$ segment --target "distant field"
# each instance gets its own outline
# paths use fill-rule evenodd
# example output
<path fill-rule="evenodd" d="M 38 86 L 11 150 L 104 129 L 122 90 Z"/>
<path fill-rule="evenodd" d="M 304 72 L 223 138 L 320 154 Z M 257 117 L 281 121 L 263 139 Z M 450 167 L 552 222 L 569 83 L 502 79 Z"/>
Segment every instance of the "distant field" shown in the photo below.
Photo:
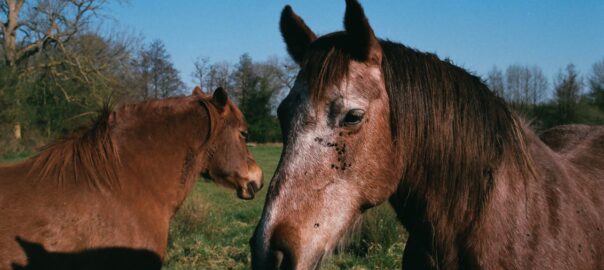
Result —
<path fill-rule="evenodd" d="M 205 180 L 200 180 L 172 221 L 169 238 L 169 245 L 163 270 L 192 269 L 250 269 L 250 253 L 248 242 L 259 219 L 266 194 L 266 187 L 261 191 L 253 201 L 245 201 L 237 198 L 235 192 L 219 186 Z M 396 221 L 393 212 L 387 204 L 368 211 L 359 234 L 352 242 L 349 248 L 329 258 L 323 265 L 322 269 L 400 269 L 400 266 L 406 233 Z M 278 162 L 281 147 L 277 145 L 260 145 L 249 148 L 265 173 L 265 186 L 269 182 Z M 0 162 L 14 162 L 27 158 L 27 154 L 0 157 Z"/>
<path fill-rule="evenodd" d="M 19 154 L 0 155 L 0 163 L 8 163 L 15 162 L 26 159 L 26 158 L 30 156 L 30 154 L 28 153 L 17 153 Z"/>
<path fill-rule="evenodd" d="M 237 198 L 234 192 L 205 181 L 200 181 L 172 222 L 168 252 L 164 269 L 250 269 L 250 254 L 248 242 L 259 219 L 266 194 L 266 187 L 261 191 L 253 201 L 244 201 Z M 333 256 L 324 263 L 322 269 L 400 269 L 403 248 L 406 234 L 396 221 L 393 212 L 387 204 L 369 211 L 360 234 L 347 251 Z M 281 147 L 260 145 L 250 149 L 265 173 L 265 184 L 268 184 L 275 169 L 280 155 Z"/>

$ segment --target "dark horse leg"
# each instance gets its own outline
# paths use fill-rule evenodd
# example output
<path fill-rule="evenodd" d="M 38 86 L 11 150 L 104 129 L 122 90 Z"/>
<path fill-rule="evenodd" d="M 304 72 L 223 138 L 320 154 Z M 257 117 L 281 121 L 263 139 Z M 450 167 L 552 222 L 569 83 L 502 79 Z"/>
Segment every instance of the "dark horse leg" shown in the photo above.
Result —
<path fill-rule="evenodd" d="M 428 228 L 429 224 L 421 224 L 406 222 L 410 219 L 405 216 L 421 215 L 415 211 L 420 207 L 410 202 L 415 201 L 415 198 L 411 195 L 400 195 L 403 194 L 409 194 L 408 189 L 403 186 L 399 187 L 399 192 L 394 193 L 389 199 L 390 204 L 394 209 L 401 224 L 408 230 L 409 234 L 408 238 L 406 242 L 402 260 L 402 269 L 437 269 L 435 259 L 431 255 L 431 249 L 428 245 L 433 242 L 431 236 L 430 238 L 431 232 Z"/>
<path fill-rule="evenodd" d="M 402 260 L 402 269 L 434 269 L 435 265 L 434 261 L 429 255 L 428 248 L 425 244 L 430 242 L 424 241 L 423 237 L 416 234 L 410 234 L 405 246 L 405 248 Z"/>

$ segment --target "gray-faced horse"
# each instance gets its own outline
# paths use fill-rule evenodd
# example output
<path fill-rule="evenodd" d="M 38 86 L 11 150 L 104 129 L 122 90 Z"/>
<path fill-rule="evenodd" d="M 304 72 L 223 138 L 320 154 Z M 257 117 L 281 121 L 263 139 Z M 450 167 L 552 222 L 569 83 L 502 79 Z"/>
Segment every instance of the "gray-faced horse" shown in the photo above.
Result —
<path fill-rule="evenodd" d="M 202 173 L 219 183 L 236 189 L 240 198 L 251 199 L 262 184 L 262 173 L 247 148 L 245 142 L 246 125 L 239 109 L 230 101 L 222 88 L 217 89 L 212 96 L 206 96 L 197 87 L 192 96 L 171 98 L 124 106 L 113 112 L 105 111 L 91 129 L 49 146 L 34 157 L 16 164 L 0 165 L 0 269 L 9 269 L 13 264 L 16 269 L 159 269 L 167 246 L 169 221 Z"/>
<path fill-rule="evenodd" d="M 282 12 L 280 26 L 288 51 L 301 68 L 296 84 L 278 109 L 284 140 L 284 147 L 279 165 L 270 185 L 263 214 L 251 241 L 253 269 L 314 269 L 365 210 L 388 200 L 409 233 L 403 259 L 403 269 L 604 269 L 604 127 L 579 128 L 561 135 L 560 129 L 544 133 L 544 139 L 563 152 L 552 150 L 476 77 L 448 62 L 393 42 L 377 39 L 357 0 L 347 0 L 343 31 L 317 37 L 287 5 Z"/>

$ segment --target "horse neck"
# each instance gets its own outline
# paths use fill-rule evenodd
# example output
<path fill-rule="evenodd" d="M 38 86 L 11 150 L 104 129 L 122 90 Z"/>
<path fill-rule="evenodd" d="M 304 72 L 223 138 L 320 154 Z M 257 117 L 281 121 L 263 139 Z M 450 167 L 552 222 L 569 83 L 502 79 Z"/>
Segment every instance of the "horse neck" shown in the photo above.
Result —
<path fill-rule="evenodd" d="M 525 157 L 529 159 L 529 165 L 518 161 L 518 155 L 504 155 L 498 164 L 481 179 L 477 181 L 466 183 L 474 186 L 467 186 L 453 191 L 454 196 L 443 194 L 442 190 L 429 185 L 420 186 L 415 183 L 401 183 L 397 192 L 390 200 L 401 220 L 412 236 L 416 237 L 415 241 L 422 241 L 427 244 L 425 252 L 431 252 L 438 265 L 450 267 L 455 270 L 454 265 L 465 259 L 458 257 L 465 252 L 463 244 L 467 244 L 475 231 L 486 222 L 485 217 L 502 214 L 492 212 L 495 197 L 510 196 L 509 194 L 501 194 L 501 190 L 512 190 L 524 192 L 537 180 L 531 160 L 532 153 L 539 152 L 547 148 L 531 130 L 522 123 L 518 123 L 522 133 L 521 140 L 525 145 L 520 148 L 526 148 Z M 445 181 L 449 179 L 429 179 L 429 175 L 422 175 L 418 181 Z M 476 200 L 470 200 L 468 196 L 481 196 Z M 524 199 L 525 194 L 513 194 Z"/>
<path fill-rule="evenodd" d="M 142 120 L 114 135 L 118 147 L 120 161 L 124 169 L 120 177 L 129 182 L 127 183 L 121 182 L 125 193 L 136 197 L 132 199 L 158 204 L 155 206 L 169 212 L 169 217 L 179 207 L 197 179 L 200 172 L 205 165 L 205 154 L 209 137 L 210 119 L 207 111 L 184 114 L 152 121 Z"/>

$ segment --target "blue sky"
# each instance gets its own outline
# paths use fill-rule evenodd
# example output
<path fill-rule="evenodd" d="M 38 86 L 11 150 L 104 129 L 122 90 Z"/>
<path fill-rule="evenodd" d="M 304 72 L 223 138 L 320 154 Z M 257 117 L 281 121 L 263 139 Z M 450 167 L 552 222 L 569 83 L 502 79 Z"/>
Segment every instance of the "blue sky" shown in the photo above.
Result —
<path fill-rule="evenodd" d="M 437 53 L 441 58 L 449 57 L 457 64 L 480 75 L 486 74 L 494 65 L 504 68 L 511 64 L 536 65 L 541 67 L 550 80 L 563 67 L 572 62 L 583 75 L 590 72 L 592 64 L 604 58 L 604 0 L 584 0 L 578 1 L 540 0 L 479 1 L 457 0 L 447 1 L 361 0 L 371 24 L 378 37 L 390 39 L 421 50 Z M 146 40 L 161 39 L 165 44 L 186 84 L 192 85 L 190 75 L 195 57 L 207 56 L 212 61 L 227 61 L 235 63 L 240 55 L 247 52 L 256 60 L 263 60 L 270 56 L 286 56 L 286 51 L 278 29 L 278 22 L 281 9 L 288 3 L 318 35 L 342 29 L 342 22 L 345 5 L 344 1 L 326 0 L 253 1 L 233 0 L 209 1 L 181 0 L 133 0 L 125 4 L 111 4 L 107 13 L 118 22 L 118 28 L 142 34 Z"/>

